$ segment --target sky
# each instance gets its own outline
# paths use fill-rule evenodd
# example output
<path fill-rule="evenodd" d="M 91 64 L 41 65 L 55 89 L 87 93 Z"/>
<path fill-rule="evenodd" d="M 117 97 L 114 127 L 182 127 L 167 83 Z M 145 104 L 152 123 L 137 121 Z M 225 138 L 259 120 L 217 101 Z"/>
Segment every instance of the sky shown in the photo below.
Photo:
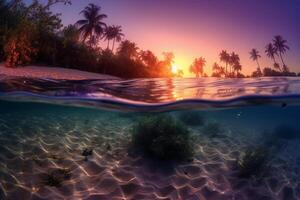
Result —
<path fill-rule="evenodd" d="M 249 74 L 257 68 L 256 62 L 249 59 L 249 53 L 252 48 L 258 49 L 262 57 L 259 61 L 262 67 L 272 67 L 272 61 L 265 56 L 264 50 L 267 43 L 271 42 L 274 35 L 282 35 L 288 42 L 290 49 L 284 56 L 285 62 L 292 71 L 300 72 L 300 0 L 83 0 L 72 0 L 72 6 L 56 5 L 51 9 L 55 12 L 62 13 L 63 25 L 73 24 L 82 17 L 79 13 L 88 3 L 93 3 L 101 6 L 102 12 L 109 15 L 105 22 L 110 25 L 121 25 L 126 38 L 134 42 L 142 49 L 148 49 L 152 51 L 161 58 L 163 52 L 173 52 L 175 55 L 175 64 L 184 71 L 185 76 L 190 76 L 188 69 L 194 58 L 201 56 L 205 58 L 207 62 L 205 72 L 211 73 L 212 63 L 219 62 L 219 54 L 221 50 L 234 51 L 240 55 L 242 65 L 244 74 Z M 27 3 L 31 0 L 25 0 Z"/>

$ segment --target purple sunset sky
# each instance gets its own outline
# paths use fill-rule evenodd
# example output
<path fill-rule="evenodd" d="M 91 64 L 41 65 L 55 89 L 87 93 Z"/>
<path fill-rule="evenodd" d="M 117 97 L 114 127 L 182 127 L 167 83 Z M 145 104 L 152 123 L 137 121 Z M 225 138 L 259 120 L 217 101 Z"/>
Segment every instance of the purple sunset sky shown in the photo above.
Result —
<path fill-rule="evenodd" d="M 244 73 L 248 74 L 256 68 L 256 63 L 249 59 L 249 51 L 253 48 L 257 48 L 262 56 L 261 63 L 261 67 L 272 66 L 272 61 L 265 56 L 264 49 L 267 43 L 271 41 L 274 35 L 281 35 L 287 40 L 291 50 L 287 52 L 284 57 L 287 64 L 292 70 L 299 72 L 300 68 L 299 64 L 300 60 L 300 0 L 186 0 L 88 0 L 84 1 L 80 0 L 73 0 L 71 6 L 58 5 L 54 6 L 52 11 L 62 13 L 63 23 L 66 25 L 74 23 L 82 17 L 78 14 L 84 7 L 90 3 L 94 3 L 102 7 L 102 12 L 109 15 L 105 22 L 110 25 L 121 25 L 126 38 L 136 43 L 142 49 L 150 49 L 158 55 L 165 51 L 173 51 L 176 57 L 175 62 L 188 75 L 188 67 L 194 58 L 202 56 L 206 58 L 207 62 L 206 72 L 210 73 L 213 62 L 219 61 L 218 55 L 221 50 L 234 51 L 240 55 Z"/>

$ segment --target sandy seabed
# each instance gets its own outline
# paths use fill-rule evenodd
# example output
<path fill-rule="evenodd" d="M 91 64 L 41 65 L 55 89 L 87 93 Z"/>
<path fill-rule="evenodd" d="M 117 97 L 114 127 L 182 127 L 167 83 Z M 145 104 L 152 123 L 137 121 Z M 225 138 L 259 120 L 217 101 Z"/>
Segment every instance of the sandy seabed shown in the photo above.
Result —
<path fill-rule="evenodd" d="M 177 165 L 173 167 L 148 161 L 139 156 L 132 154 L 128 150 L 131 138 L 131 126 L 135 123 L 135 118 L 115 113 L 84 114 L 80 113 L 72 113 L 61 115 L 53 113 L 39 113 L 31 114 L 19 112 L 20 113 L 0 113 L 0 199 L 16 200 L 43 199 L 58 200 L 62 199 L 109 200 L 123 200 L 127 199 L 138 200 L 146 199 L 207 200 L 260 200 L 279 199 L 285 200 L 300 199 L 300 191 L 299 168 L 294 152 L 299 152 L 299 145 L 290 143 L 286 149 L 277 156 L 272 163 L 272 169 L 268 175 L 261 180 L 245 179 L 237 177 L 236 160 L 247 146 L 255 144 L 257 138 L 230 130 L 225 127 L 222 136 L 214 138 L 201 134 L 201 127 L 190 127 L 196 144 L 195 157 L 193 161 Z M 45 181 L 48 174 L 58 169 L 68 169 L 70 176 L 57 187 L 47 185 Z M 85 159 L 81 152 L 86 148 L 93 148 L 93 154 Z"/>

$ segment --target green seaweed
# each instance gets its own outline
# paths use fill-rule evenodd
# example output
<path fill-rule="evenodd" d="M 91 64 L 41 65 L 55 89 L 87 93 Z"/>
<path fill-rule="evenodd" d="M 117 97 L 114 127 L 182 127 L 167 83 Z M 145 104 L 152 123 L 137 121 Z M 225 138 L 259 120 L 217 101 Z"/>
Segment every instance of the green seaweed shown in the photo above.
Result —
<path fill-rule="evenodd" d="M 258 147 L 256 148 L 251 148 L 247 149 L 242 157 L 238 160 L 239 174 L 240 177 L 248 178 L 254 176 L 254 177 L 258 177 L 262 175 L 267 166 L 269 159 L 269 150 L 263 147 Z"/>
<path fill-rule="evenodd" d="M 169 115 L 160 115 L 154 116 L 145 117 L 140 120 L 136 124 L 133 129 L 133 146 L 138 149 L 142 150 L 145 156 L 152 159 L 161 160 L 172 160 L 181 161 L 189 159 L 193 156 L 193 144 L 190 137 L 190 133 L 187 128 L 187 127 Z"/>
<path fill-rule="evenodd" d="M 63 181 L 67 180 L 71 178 L 71 170 L 66 168 L 58 168 L 47 174 L 43 182 L 44 182 L 45 185 L 53 187 L 60 187 L 62 185 Z"/>

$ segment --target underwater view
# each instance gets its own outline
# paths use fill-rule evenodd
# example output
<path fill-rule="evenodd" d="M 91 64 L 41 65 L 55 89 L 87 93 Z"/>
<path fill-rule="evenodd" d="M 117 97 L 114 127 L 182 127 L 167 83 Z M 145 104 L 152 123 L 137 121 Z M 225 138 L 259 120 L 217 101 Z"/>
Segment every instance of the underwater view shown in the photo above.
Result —
<path fill-rule="evenodd" d="M 218 79 L 143 79 L 124 81 L 116 80 L 78 81 L 58 81 L 3 78 L 0 85 L 0 199 L 135 199 L 179 199 L 190 200 L 207 199 L 242 200 L 246 199 L 265 200 L 269 199 L 287 200 L 300 199 L 300 133 L 299 125 L 300 119 L 299 92 L 300 78 L 266 78 L 241 80 L 239 84 L 230 80 Z"/>

